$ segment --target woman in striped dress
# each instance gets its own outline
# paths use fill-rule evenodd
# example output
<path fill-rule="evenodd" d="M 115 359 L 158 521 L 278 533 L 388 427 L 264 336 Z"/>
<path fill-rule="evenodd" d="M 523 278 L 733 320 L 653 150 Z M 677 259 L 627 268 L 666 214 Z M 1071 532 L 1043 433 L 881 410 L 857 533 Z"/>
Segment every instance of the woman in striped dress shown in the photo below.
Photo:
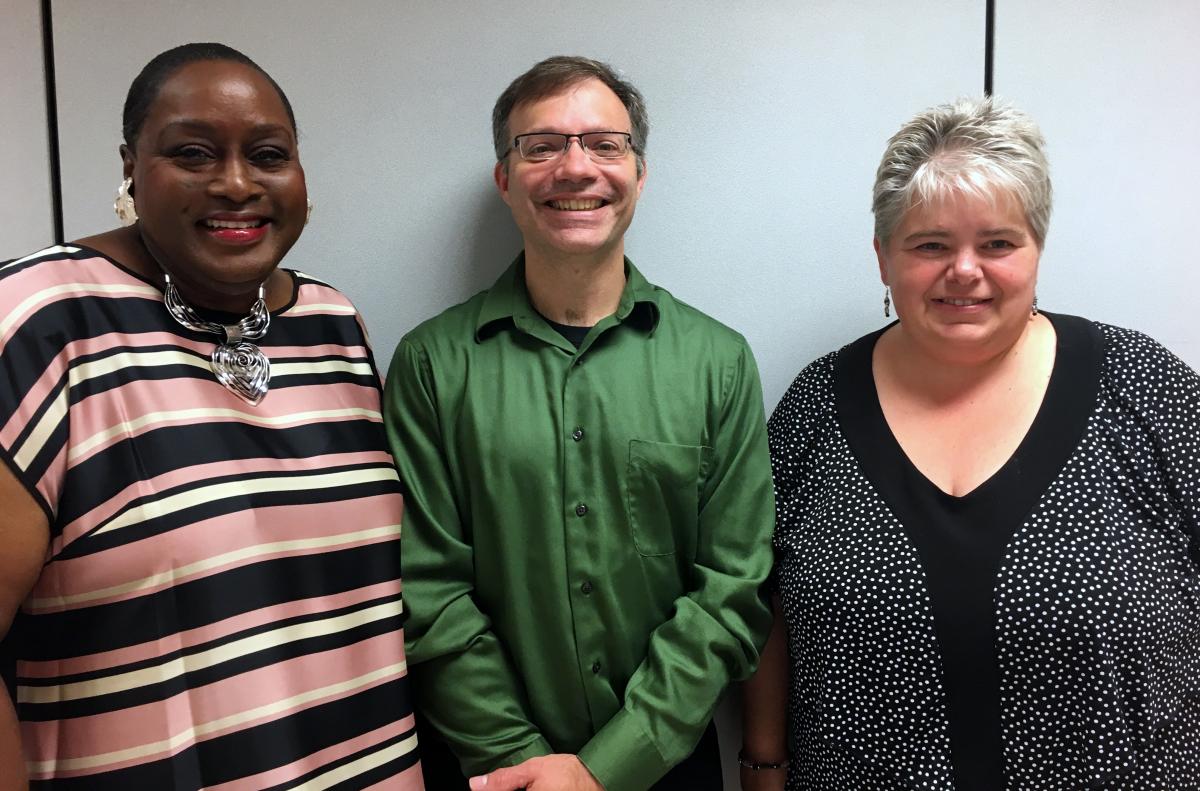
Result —
<path fill-rule="evenodd" d="M 0 788 L 115 789 L 422 787 L 404 661 L 398 547 L 402 501 L 380 418 L 380 379 L 360 319 L 346 297 L 319 280 L 277 267 L 306 224 L 308 205 L 291 106 L 277 84 L 246 56 L 223 45 L 191 44 L 161 53 L 134 79 L 124 108 L 123 183 L 115 208 L 125 227 L 0 265 L 0 571 L 0 619 L 7 690 L 0 690 Z"/>

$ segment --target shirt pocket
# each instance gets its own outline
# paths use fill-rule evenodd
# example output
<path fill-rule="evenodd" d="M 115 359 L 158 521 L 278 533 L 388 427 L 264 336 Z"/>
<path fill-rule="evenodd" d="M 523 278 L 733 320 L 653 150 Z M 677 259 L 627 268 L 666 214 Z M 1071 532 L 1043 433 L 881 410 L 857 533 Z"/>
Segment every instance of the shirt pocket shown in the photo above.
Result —
<path fill-rule="evenodd" d="M 626 480 L 626 509 L 636 550 L 643 556 L 664 556 L 694 545 L 698 521 L 699 484 L 704 456 L 704 447 L 634 439 L 630 441 Z"/>

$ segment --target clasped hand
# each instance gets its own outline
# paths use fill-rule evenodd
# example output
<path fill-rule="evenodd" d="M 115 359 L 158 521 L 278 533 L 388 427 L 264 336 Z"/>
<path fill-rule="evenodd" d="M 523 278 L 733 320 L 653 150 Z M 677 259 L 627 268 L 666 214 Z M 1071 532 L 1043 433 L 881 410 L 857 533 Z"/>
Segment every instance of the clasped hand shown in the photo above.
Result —
<path fill-rule="evenodd" d="M 556 754 L 548 756 L 535 757 L 515 766 L 498 769 L 488 774 L 472 777 L 469 782 L 471 791 L 517 791 L 522 788 L 531 791 L 604 791 L 603 787 L 575 755 L 567 754 Z"/>

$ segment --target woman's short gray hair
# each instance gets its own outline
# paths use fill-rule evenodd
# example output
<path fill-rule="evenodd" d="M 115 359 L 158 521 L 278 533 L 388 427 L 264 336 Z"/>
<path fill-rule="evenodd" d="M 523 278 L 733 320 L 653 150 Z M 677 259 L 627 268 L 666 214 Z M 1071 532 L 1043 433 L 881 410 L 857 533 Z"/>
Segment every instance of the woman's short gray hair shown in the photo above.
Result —
<path fill-rule="evenodd" d="M 1034 119 L 1012 106 L 989 98 L 961 100 L 927 109 L 909 121 L 890 139 L 878 169 L 873 192 L 872 210 L 875 217 L 875 236 L 884 246 L 912 206 L 958 194 L 993 200 L 1001 193 L 1009 193 L 1020 202 L 1039 248 L 1044 247 L 1052 205 L 1052 191 L 1044 139 Z"/>

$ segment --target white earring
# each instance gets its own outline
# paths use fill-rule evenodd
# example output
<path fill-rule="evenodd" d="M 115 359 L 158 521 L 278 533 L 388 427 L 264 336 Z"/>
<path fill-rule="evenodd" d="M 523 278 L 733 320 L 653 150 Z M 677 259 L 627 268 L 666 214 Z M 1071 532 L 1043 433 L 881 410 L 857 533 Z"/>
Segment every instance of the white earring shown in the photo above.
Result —
<path fill-rule="evenodd" d="M 122 226 L 130 226 L 137 222 L 138 217 L 133 196 L 129 193 L 132 185 L 132 178 L 125 178 L 118 189 L 116 199 L 113 205 L 114 211 Z"/>
<path fill-rule="evenodd" d="M 314 202 L 310 199 L 306 199 L 306 216 L 304 225 L 307 226 L 311 218 L 312 213 L 314 208 Z"/>

